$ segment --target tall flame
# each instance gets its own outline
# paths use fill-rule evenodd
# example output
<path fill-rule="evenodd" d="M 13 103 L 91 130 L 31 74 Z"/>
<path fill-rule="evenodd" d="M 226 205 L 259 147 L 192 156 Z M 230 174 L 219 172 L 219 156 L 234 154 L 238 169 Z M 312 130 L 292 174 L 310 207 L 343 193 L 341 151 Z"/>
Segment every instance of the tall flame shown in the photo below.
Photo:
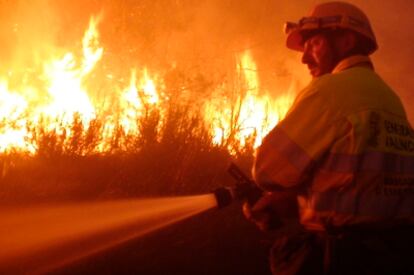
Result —
<path fill-rule="evenodd" d="M 53 101 L 41 112 L 52 118 L 60 117 L 65 124 L 71 124 L 73 118 L 76 113 L 81 115 L 82 121 L 86 127 L 89 121 L 95 117 L 95 110 L 93 105 L 83 84 L 85 79 L 102 57 L 103 52 L 103 48 L 99 46 L 99 37 L 97 29 L 97 22 L 93 16 L 90 20 L 89 27 L 86 31 L 82 40 L 83 50 L 83 61 L 77 64 L 75 56 L 71 53 L 67 53 L 60 59 L 54 60 L 50 63 L 45 65 L 45 74 L 48 84 L 48 91 Z"/>
<path fill-rule="evenodd" d="M 124 91 L 121 104 L 122 113 L 121 124 L 127 133 L 134 134 L 139 134 L 138 132 L 137 123 L 138 119 L 144 115 L 143 113 L 148 107 L 152 105 L 156 105 L 160 101 L 159 96 L 154 80 L 150 76 L 147 69 L 146 67 L 143 71 L 143 75 L 138 84 L 136 69 L 132 69 L 129 87 Z"/>
<path fill-rule="evenodd" d="M 249 51 L 245 51 L 239 58 L 240 61 L 237 66 L 237 72 L 243 83 L 244 91 L 241 90 L 234 105 L 226 104 L 207 105 L 207 112 L 212 116 L 214 136 L 213 141 L 217 144 L 222 144 L 230 139 L 244 147 L 247 141 L 253 139 L 255 148 L 260 145 L 264 137 L 285 115 L 292 102 L 289 94 L 273 98 L 267 93 L 260 93 L 260 84 L 257 67 Z M 232 146 L 231 142 L 227 144 L 232 151 Z"/>

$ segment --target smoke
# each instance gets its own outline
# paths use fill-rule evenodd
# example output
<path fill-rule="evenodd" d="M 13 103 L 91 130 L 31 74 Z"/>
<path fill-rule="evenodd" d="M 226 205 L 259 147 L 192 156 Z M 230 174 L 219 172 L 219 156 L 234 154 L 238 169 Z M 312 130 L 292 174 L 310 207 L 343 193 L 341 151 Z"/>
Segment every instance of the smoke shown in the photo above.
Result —
<path fill-rule="evenodd" d="M 157 1 L 107 0 L 97 1 L 93 0 L 57 1 L 45 0 L 23 1 L 0 1 L 1 24 L 0 28 L 2 72 L 11 67 L 27 65 L 31 56 L 37 55 L 39 59 L 53 48 L 66 48 L 79 46 L 81 36 L 91 15 L 102 13 L 103 19 L 99 27 L 101 34 L 101 42 L 105 49 L 103 62 L 106 68 L 111 68 L 113 75 L 125 75 L 131 67 L 147 66 L 153 70 L 166 70 L 166 68 L 175 68 L 190 78 L 200 74 L 209 84 L 220 81 L 233 71 L 239 55 L 249 50 L 256 61 L 260 77 L 261 89 L 276 96 L 287 92 L 292 84 L 299 88 L 304 86 L 310 79 L 305 67 L 300 63 L 300 54 L 286 49 L 282 28 L 284 22 L 297 20 L 306 15 L 313 5 L 321 1 L 307 0 L 276 1 L 272 0 L 246 0 L 242 1 L 230 0 L 211 0 L 207 1 L 185 0 Z M 411 90 L 414 85 L 410 64 L 413 59 L 414 37 L 414 23 L 411 12 L 414 7 L 414 2 L 409 0 L 399 0 L 379 3 L 374 0 L 349 0 L 366 12 L 371 20 L 380 48 L 373 58 L 377 72 L 385 79 L 401 98 L 405 106 L 411 122 L 414 122 L 414 96 Z"/>

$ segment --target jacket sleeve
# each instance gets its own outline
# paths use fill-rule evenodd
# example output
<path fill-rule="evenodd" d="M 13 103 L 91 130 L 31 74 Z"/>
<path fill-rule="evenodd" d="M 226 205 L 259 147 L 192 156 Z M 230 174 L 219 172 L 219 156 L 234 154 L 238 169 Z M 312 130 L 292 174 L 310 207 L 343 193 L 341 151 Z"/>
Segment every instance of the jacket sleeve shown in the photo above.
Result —
<path fill-rule="evenodd" d="M 306 182 L 312 176 L 312 172 L 332 145 L 338 135 L 338 120 L 333 111 L 331 99 L 317 92 L 312 92 L 296 101 L 283 121 L 280 122 L 264 139 L 262 144 L 257 151 L 252 173 L 255 180 L 258 185 L 265 190 L 272 191 L 294 187 Z"/>

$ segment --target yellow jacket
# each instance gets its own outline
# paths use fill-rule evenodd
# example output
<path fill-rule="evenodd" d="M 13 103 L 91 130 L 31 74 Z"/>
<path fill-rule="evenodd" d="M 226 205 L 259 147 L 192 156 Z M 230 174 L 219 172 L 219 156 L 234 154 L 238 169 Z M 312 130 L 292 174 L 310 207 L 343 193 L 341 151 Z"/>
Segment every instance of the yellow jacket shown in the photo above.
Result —
<path fill-rule="evenodd" d="M 400 221 L 404 223 L 412 221 L 414 214 L 414 132 L 408 123 L 404 109 L 398 97 L 372 69 L 369 58 L 364 56 L 354 56 L 340 62 L 332 73 L 313 80 L 298 96 L 286 117 L 267 136 L 258 150 L 252 174 L 259 186 L 268 191 L 273 191 L 285 188 L 302 186 L 304 191 L 298 198 L 301 223 L 309 229 L 322 230 L 328 226 L 339 226 L 365 223 L 386 225 Z"/>

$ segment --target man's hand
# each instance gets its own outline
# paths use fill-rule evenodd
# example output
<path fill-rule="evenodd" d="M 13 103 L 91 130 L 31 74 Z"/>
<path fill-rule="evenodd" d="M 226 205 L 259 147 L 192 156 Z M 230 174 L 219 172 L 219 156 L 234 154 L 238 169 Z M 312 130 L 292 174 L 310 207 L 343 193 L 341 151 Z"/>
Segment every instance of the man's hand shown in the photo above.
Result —
<path fill-rule="evenodd" d="M 296 194 L 289 192 L 266 192 L 252 207 L 248 202 L 244 203 L 243 208 L 243 212 L 246 218 L 257 225 L 259 229 L 263 231 L 267 231 L 277 229 L 290 220 L 297 219 L 298 213 L 297 207 Z"/>

